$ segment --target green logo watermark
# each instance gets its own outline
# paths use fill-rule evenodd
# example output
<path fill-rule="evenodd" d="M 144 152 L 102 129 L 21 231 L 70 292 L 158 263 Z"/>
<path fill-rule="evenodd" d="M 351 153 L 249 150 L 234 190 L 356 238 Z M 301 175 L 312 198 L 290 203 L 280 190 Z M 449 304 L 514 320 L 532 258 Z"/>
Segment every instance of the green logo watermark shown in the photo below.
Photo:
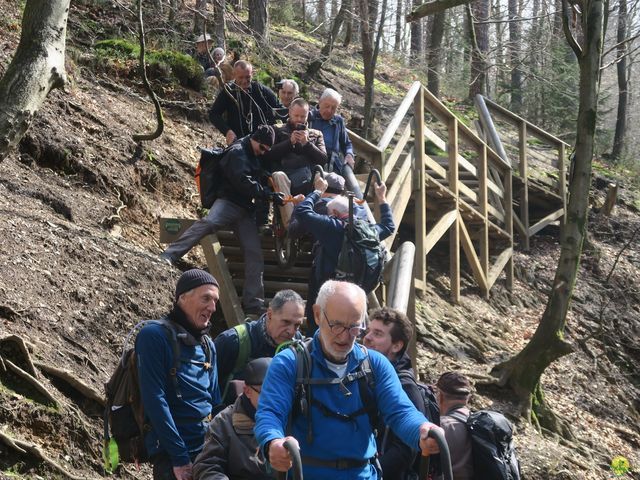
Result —
<path fill-rule="evenodd" d="M 612 471 L 615 476 L 621 476 L 627 474 L 630 470 L 630 463 L 625 457 L 621 456 L 615 456 L 611 462 L 610 467 Z"/>

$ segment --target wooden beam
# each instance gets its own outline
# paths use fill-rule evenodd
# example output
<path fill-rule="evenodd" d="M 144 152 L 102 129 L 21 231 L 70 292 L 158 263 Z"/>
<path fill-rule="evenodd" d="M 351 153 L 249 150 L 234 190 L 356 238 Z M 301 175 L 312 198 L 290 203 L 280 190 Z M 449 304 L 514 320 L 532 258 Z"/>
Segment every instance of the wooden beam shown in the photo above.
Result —
<path fill-rule="evenodd" d="M 448 124 L 448 142 L 447 149 L 449 156 L 449 169 L 448 174 L 449 188 L 453 193 L 456 213 L 456 217 L 449 231 L 450 239 L 450 272 L 451 298 L 453 302 L 458 303 L 460 299 L 460 231 L 457 211 L 459 210 L 458 181 L 458 121 L 455 116 Z"/>
<path fill-rule="evenodd" d="M 506 264 L 512 259 L 513 255 L 513 248 L 507 248 L 500 254 L 494 263 L 490 268 L 487 277 L 487 283 L 489 290 L 493 286 Z"/>
<path fill-rule="evenodd" d="M 559 209 L 549 214 L 543 218 L 534 225 L 530 227 L 528 231 L 530 236 L 532 236 L 554 221 L 558 219 L 564 215 L 563 209 Z"/>
<path fill-rule="evenodd" d="M 559 194 L 562 200 L 563 209 L 565 213 L 562 224 L 566 223 L 567 201 L 567 176 L 565 166 L 565 144 L 560 144 L 558 151 L 558 168 L 559 190 Z"/>
<path fill-rule="evenodd" d="M 424 100 L 425 90 L 419 82 L 415 82 L 414 85 L 418 83 L 419 87 L 414 96 L 414 117 L 413 126 L 415 130 L 414 135 L 414 165 L 413 172 L 418 188 L 414 197 L 415 242 L 416 250 L 414 268 L 414 276 L 422 282 L 426 283 L 427 270 L 425 240 L 427 236 L 426 227 L 427 220 L 426 211 L 427 197 L 425 177 L 424 146 Z M 380 145 L 384 144 L 381 139 Z"/>
<path fill-rule="evenodd" d="M 235 289 L 233 281 L 222 252 L 222 248 L 216 236 L 214 235 L 207 235 L 200 242 L 204 251 L 210 273 L 219 281 L 221 287 L 219 292 L 220 296 L 219 300 L 222 307 L 225 320 L 229 328 L 244 322 L 245 316 Z"/>
<path fill-rule="evenodd" d="M 528 173 L 527 140 L 527 121 L 521 120 L 519 126 L 519 173 L 523 183 L 520 193 L 520 219 L 524 227 L 525 233 L 529 231 L 530 224 L 529 215 L 529 196 Z M 530 247 L 530 236 L 528 233 L 524 235 L 523 242 L 523 247 L 525 251 L 529 251 Z"/>
<path fill-rule="evenodd" d="M 527 231 L 524 227 L 524 226 L 520 220 L 516 215 L 512 213 L 513 216 L 512 216 L 514 224 L 519 232 L 522 236 L 527 236 Z"/>
<path fill-rule="evenodd" d="M 384 151 L 388 146 L 395 135 L 402 121 L 412 105 L 417 98 L 418 93 L 423 90 L 421 83 L 417 81 L 412 84 L 412 85 L 397 110 L 394 116 L 386 129 L 377 146 L 380 151 Z M 420 111 L 420 115 L 413 117 L 422 119 L 424 116 L 424 108 Z M 414 113 L 416 109 L 414 105 Z"/>
<path fill-rule="evenodd" d="M 457 211 L 454 209 L 444 214 L 429 231 L 424 241 L 425 254 L 426 256 L 444 234 L 449 229 L 456 219 Z"/>
<path fill-rule="evenodd" d="M 480 151 L 480 155 L 478 161 L 478 176 L 480 183 L 478 192 L 480 213 L 483 217 L 484 221 L 481 228 L 479 241 L 480 245 L 480 265 L 485 278 L 488 273 L 489 263 L 489 246 L 488 205 L 488 192 L 487 185 L 488 181 L 487 154 L 487 149 L 484 145 Z M 488 297 L 489 289 L 487 285 L 485 296 Z"/>
<path fill-rule="evenodd" d="M 429 2 L 427 2 L 416 7 L 405 17 L 407 22 L 412 22 L 429 15 L 437 13 L 456 6 L 465 4 L 470 2 L 472 0 L 436 0 Z"/>
<path fill-rule="evenodd" d="M 393 204 L 398 194 L 398 192 L 402 190 L 402 183 L 410 169 L 411 170 L 415 163 L 413 152 L 414 154 L 413 146 L 405 156 L 394 179 L 393 183 L 387 185 L 388 188 L 386 196 L 389 204 Z M 387 177 L 382 176 L 383 179 Z"/>
<path fill-rule="evenodd" d="M 392 201 L 389 202 L 392 212 L 395 225 L 400 225 L 407 207 L 412 197 L 413 189 L 413 174 L 411 169 L 408 169 L 405 173 L 403 177 L 397 176 L 393 185 L 394 187 L 398 186 L 399 190 Z M 384 240 L 384 243 L 389 250 L 398 232 L 398 227 L 391 236 Z"/>
<path fill-rule="evenodd" d="M 462 217 L 458 213 L 458 221 L 460 236 L 460 240 L 464 251 L 471 267 L 473 275 L 481 290 L 486 299 L 488 295 L 488 289 L 486 277 L 483 271 L 468 231 Z"/>
<path fill-rule="evenodd" d="M 505 195 L 504 200 L 506 208 L 505 209 L 505 214 L 504 227 L 508 235 L 509 248 L 513 249 L 513 209 L 509 206 L 513 206 L 512 185 L 512 171 L 510 170 L 505 173 L 504 181 Z M 508 290 L 512 292 L 514 277 L 514 268 L 513 255 L 510 255 L 506 267 L 506 285 Z"/>
<path fill-rule="evenodd" d="M 402 153 L 411 135 L 412 129 L 412 125 L 410 121 L 406 126 L 402 134 L 392 152 L 386 159 L 380 170 L 380 173 L 383 179 L 386 179 L 393 170 L 397 161 Z"/>

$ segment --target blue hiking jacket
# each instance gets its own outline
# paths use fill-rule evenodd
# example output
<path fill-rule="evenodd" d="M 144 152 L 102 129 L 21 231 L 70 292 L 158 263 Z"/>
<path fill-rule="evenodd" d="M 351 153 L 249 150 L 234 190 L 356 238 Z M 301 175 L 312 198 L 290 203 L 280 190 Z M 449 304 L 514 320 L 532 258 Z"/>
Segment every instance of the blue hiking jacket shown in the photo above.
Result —
<path fill-rule="evenodd" d="M 168 454 L 174 467 L 189 464 L 203 447 L 204 438 L 208 422 L 206 418 L 221 401 L 217 378 L 215 346 L 208 336 L 202 337 L 209 343 L 212 353 L 211 367 L 205 370 L 204 365 L 209 359 L 202 345 L 182 327 L 174 323 L 178 335 L 181 362 L 177 372 L 178 385 L 182 398 L 177 398 L 174 383 L 169 374 L 174 365 L 174 356 L 173 347 L 164 327 L 159 324 L 148 324 L 141 329 L 136 338 L 135 349 L 137 357 L 140 388 L 146 421 L 150 423 L 152 428 L 145 436 L 145 445 L 150 456 L 163 453 Z"/>
<path fill-rule="evenodd" d="M 311 405 L 313 442 L 307 443 L 308 418 L 299 414 L 292 420 L 291 433 L 300 443 L 301 455 L 326 460 L 348 459 L 365 460 L 372 458 L 376 453 L 376 444 L 368 414 L 364 413 L 351 420 L 344 420 L 324 415 L 316 405 Z M 266 444 L 272 440 L 284 437 L 293 403 L 296 378 L 296 366 L 295 353 L 289 348 L 275 355 L 263 384 L 256 417 L 255 435 L 259 445 L 264 450 Z M 392 365 L 382 354 L 372 350 L 367 350 L 375 380 L 375 396 L 379 410 L 384 420 L 405 443 L 414 449 L 419 449 L 419 426 L 428 420 L 413 405 L 402 388 Z M 333 411 L 349 414 L 358 411 L 363 405 L 358 386 L 358 381 L 345 385 L 352 394 L 346 395 L 335 385 L 312 385 L 312 397 Z M 377 473 L 371 464 L 355 468 L 340 470 L 328 467 L 317 467 L 305 466 L 303 459 L 304 480 L 327 480 L 377 479 Z M 336 374 L 328 368 L 322 351 L 318 331 L 312 340 L 311 355 L 312 361 L 311 378 L 335 378 Z M 356 345 L 348 356 L 346 373 L 356 372 L 366 354 L 360 346 Z"/>
<path fill-rule="evenodd" d="M 336 114 L 328 121 L 323 119 L 320 114 L 319 110 L 316 108 L 309 113 L 309 127 L 321 131 L 324 138 L 327 155 L 329 159 L 334 161 L 333 170 L 341 175 L 344 164 L 344 157 L 348 154 L 354 155 L 353 147 L 347 131 L 343 117 Z M 332 155 L 335 153 L 341 156 Z"/>

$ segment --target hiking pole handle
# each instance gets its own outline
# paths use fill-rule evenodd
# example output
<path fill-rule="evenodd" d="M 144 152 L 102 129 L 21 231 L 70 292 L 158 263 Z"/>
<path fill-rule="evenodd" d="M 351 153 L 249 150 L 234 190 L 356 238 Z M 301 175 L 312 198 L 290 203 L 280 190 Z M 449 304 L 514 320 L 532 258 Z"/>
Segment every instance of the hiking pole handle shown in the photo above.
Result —
<path fill-rule="evenodd" d="M 440 452 L 441 465 L 443 472 L 443 476 L 444 480 L 453 480 L 451 461 L 449 448 L 443 433 L 439 430 L 432 428 L 428 431 L 428 436 L 434 438 L 439 446 Z M 429 470 L 429 456 L 422 456 L 420 464 L 420 469 L 419 476 L 420 480 L 425 480 L 428 478 Z"/>
<path fill-rule="evenodd" d="M 376 178 L 376 182 L 379 186 L 382 182 L 381 175 L 377 169 L 372 169 L 369 173 L 366 184 L 364 193 L 362 199 L 366 200 L 370 187 L 372 178 L 375 176 Z"/>
<path fill-rule="evenodd" d="M 303 480 L 302 464 L 299 447 L 293 442 L 289 439 L 284 441 L 283 446 L 287 449 L 292 460 L 293 480 Z M 278 479 L 287 479 L 287 473 L 285 472 L 278 472 Z"/>
<path fill-rule="evenodd" d="M 325 177 L 324 169 L 323 169 L 321 165 L 317 164 L 312 168 L 312 182 L 314 178 L 315 180 L 315 175 L 318 174 L 323 178 Z"/>

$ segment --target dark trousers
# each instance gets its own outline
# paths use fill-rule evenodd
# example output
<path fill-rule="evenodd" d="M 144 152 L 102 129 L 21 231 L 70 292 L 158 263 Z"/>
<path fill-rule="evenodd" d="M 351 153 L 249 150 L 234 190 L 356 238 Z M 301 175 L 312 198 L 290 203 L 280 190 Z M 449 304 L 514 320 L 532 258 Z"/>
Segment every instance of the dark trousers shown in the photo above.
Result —
<path fill-rule="evenodd" d="M 153 466 L 153 480 L 177 480 L 173 472 L 173 467 L 169 456 L 165 454 L 157 454 L 159 455 L 154 455 L 151 459 Z"/>

